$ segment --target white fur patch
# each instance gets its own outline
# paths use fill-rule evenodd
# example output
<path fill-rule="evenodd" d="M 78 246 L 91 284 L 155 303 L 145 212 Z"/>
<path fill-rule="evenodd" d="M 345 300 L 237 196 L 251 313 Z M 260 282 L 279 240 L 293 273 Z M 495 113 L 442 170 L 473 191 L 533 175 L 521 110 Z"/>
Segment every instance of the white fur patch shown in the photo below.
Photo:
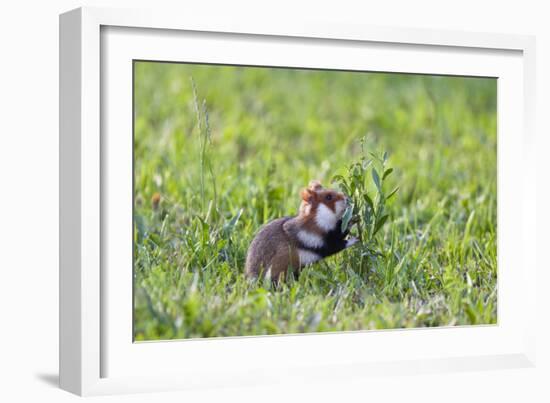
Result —
<path fill-rule="evenodd" d="M 298 249 L 299 257 L 300 261 L 300 265 L 303 266 L 311 264 L 319 260 L 320 260 L 321 256 L 313 252 L 301 249 Z"/>
<path fill-rule="evenodd" d="M 324 246 L 324 241 L 322 237 L 317 234 L 308 231 L 302 230 L 297 233 L 297 235 L 298 239 L 306 246 L 313 248 L 319 248 L 323 246 Z"/>
<path fill-rule="evenodd" d="M 316 217 L 315 217 L 317 225 L 322 229 L 328 232 L 335 228 L 338 219 L 336 214 L 327 206 L 321 203 L 318 207 Z"/>

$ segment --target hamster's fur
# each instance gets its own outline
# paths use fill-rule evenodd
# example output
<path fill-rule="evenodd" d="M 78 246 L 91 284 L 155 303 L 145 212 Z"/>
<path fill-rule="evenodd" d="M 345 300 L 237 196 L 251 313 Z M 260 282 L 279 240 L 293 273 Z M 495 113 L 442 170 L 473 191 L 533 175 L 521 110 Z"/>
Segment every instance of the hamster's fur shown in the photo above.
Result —
<path fill-rule="evenodd" d="M 353 245 L 357 242 L 356 238 L 345 239 L 349 233 L 341 231 L 341 219 L 349 202 L 346 195 L 333 189 L 326 189 L 317 181 L 312 181 L 301 193 L 302 202 L 297 216 L 278 218 L 268 223 L 262 227 L 253 240 L 248 250 L 245 271 L 247 276 L 253 278 L 266 275 L 275 281 L 279 280 L 283 275 L 285 278 L 290 268 L 296 276 L 304 266 L 312 264 L 326 257 L 339 252 Z"/>

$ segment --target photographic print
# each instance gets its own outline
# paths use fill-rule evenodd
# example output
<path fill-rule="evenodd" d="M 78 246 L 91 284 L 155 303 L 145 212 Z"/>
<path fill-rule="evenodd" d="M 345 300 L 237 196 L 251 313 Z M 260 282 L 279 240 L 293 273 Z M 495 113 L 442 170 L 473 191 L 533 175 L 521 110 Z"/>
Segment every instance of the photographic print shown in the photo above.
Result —
<path fill-rule="evenodd" d="M 497 79 L 490 78 L 351 71 L 134 61 L 133 86 L 134 112 L 133 154 L 134 212 L 133 244 L 134 336 L 136 341 L 268 335 L 497 324 Z"/>

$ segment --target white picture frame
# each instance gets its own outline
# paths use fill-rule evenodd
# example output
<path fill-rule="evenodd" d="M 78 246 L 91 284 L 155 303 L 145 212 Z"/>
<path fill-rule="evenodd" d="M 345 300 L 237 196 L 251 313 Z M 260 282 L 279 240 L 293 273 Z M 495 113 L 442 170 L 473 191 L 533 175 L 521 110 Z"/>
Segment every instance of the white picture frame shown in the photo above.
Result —
<path fill-rule="evenodd" d="M 526 191 L 514 194 L 512 184 L 526 190 L 534 187 L 534 179 L 515 172 L 509 158 L 519 155 L 524 164 L 532 164 L 533 147 L 534 39 L 528 36 L 356 26 L 322 23 L 297 24 L 275 21 L 216 20 L 155 11 L 81 8 L 60 16 L 60 386 L 79 395 L 122 393 L 265 383 L 357 377 L 373 374 L 402 374 L 533 366 L 535 358 L 535 322 L 526 312 L 535 312 L 535 264 L 533 254 L 536 218 L 532 200 Z M 132 343 L 130 302 L 126 273 L 107 269 L 116 261 L 125 267 L 130 253 L 127 221 L 132 219 L 128 195 L 128 178 L 131 182 L 131 151 L 126 137 L 131 120 L 128 95 L 132 88 L 127 62 L 137 59 L 216 62 L 242 64 L 303 66 L 442 74 L 499 76 L 499 261 L 499 323 L 489 326 L 237 338 L 146 343 Z M 123 252 L 113 253 L 112 242 L 121 242 Z M 320 349 L 337 352 L 333 358 L 318 354 Z M 322 50 L 341 56 L 324 60 Z M 125 135 L 111 135 L 114 129 Z M 469 340 L 476 338 L 476 348 Z"/>

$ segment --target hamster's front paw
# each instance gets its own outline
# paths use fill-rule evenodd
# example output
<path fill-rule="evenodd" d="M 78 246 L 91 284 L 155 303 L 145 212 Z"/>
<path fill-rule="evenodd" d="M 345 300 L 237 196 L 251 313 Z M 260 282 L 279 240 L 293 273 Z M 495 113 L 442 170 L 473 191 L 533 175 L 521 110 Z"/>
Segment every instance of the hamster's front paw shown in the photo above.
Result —
<path fill-rule="evenodd" d="M 346 242 L 346 248 L 350 247 L 354 245 L 359 242 L 359 239 L 355 237 L 350 237 Z"/>

